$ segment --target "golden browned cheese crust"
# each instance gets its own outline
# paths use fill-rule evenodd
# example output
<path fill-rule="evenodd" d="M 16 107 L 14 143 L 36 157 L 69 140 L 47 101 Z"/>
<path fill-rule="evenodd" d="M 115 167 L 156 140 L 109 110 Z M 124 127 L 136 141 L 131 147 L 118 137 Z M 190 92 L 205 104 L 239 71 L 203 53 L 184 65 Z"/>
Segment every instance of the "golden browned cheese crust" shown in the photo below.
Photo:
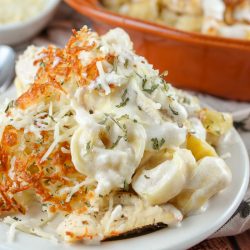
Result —
<path fill-rule="evenodd" d="M 45 161 L 41 162 L 42 157 L 48 149 L 53 141 L 53 135 L 52 131 L 41 131 L 42 137 L 38 140 L 32 132 L 24 133 L 23 129 L 19 130 L 9 125 L 4 128 L 0 144 L 0 213 L 20 211 L 18 212 L 25 213 L 26 207 L 16 197 L 21 192 L 32 189 L 40 196 L 42 202 L 49 203 L 51 211 L 61 210 L 71 212 L 74 207 L 80 207 L 84 210 L 84 202 L 92 195 L 92 191 L 86 192 L 83 187 L 75 194 L 70 203 L 65 203 L 66 194 L 56 196 L 51 192 L 49 182 L 57 191 L 62 186 L 71 187 L 75 185 L 72 179 L 79 181 L 83 181 L 86 177 L 76 171 L 71 160 L 71 154 L 60 151 L 62 147 L 69 149 L 68 142 L 59 143 L 50 156 Z M 10 119 L 13 115 L 13 110 L 25 110 L 40 103 L 58 102 L 62 96 L 70 91 L 74 92 L 78 86 L 87 84 L 86 80 L 81 77 L 83 72 L 87 72 L 89 80 L 95 79 L 98 75 L 95 62 L 85 68 L 81 64 L 78 58 L 79 51 L 92 49 L 95 44 L 88 45 L 87 36 L 88 31 L 86 27 L 80 32 L 74 32 L 74 36 L 70 39 L 64 50 L 51 46 L 41 52 L 46 56 L 34 63 L 40 65 L 34 84 L 14 102 L 9 105 L 6 111 L 6 113 Z M 53 61 L 56 56 L 61 57 L 59 65 L 53 66 Z M 21 144 L 25 144 L 24 150 L 20 150 Z M 10 176 L 12 170 L 14 174 L 11 179 Z M 69 66 L 74 64 L 74 67 Z M 76 84 L 71 84 L 72 81 Z"/>

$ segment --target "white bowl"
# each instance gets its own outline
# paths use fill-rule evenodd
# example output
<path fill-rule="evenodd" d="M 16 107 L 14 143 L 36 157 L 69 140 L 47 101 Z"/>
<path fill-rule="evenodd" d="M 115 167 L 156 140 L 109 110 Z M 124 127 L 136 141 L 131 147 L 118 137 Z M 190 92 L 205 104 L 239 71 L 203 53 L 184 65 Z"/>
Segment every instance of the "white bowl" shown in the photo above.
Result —
<path fill-rule="evenodd" d="M 60 0 L 49 0 L 48 3 L 44 9 L 37 15 L 23 22 L 17 23 L 0 25 L 0 44 L 14 45 L 24 41 L 27 40 L 32 37 L 44 28 L 53 16 L 54 13 L 57 7 L 60 2 Z"/>

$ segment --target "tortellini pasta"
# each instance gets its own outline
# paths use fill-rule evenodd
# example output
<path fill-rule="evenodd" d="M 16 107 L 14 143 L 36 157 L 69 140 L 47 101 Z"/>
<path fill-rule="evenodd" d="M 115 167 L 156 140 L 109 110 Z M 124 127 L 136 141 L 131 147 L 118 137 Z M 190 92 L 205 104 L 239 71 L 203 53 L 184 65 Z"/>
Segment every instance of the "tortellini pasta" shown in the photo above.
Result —
<path fill-rule="evenodd" d="M 142 158 L 145 148 L 146 138 L 146 134 L 143 126 L 128 119 L 124 121 L 118 121 L 116 118 L 109 116 L 102 118 L 107 120 L 105 125 L 96 124 L 96 126 L 83 124 L 76 130 L 72 138 L 71 145 L 71 152 L 74 165 L 78 171 L 88 176 L 95 178 L 98 183 L 96 191 L 97 194 L 106 195 L 113 189 L 118 188 L 124 188 L 124 185 L 131 183 L 131 178 L 139 164 Z"/>
<path fill-rule="evenodd" d="M 224 160 L 218 157 L 205 157 L 199 161 L 197 166 L 192 173 L 191 179 L 186 183 L 185 187 L 179 195 L 174 198 L 171 202 L 178 208 L 182 211 L 184 215 L 190 214 L 192 212 L 196 211 L 200 208 L 215 194 L 227 187 L 231 181 L 232 176 L 229 168 L 224 161 Z"/>
<path fill-rule="evenodd" d="M 89 86 L 78 90 L 75 95 L 76 99 L 73 105 L 76 113 L 76 119 L 79 125 L 71 140 L 71 153 L 73 162 L 77 170 L 87 176 L 93 178 L 96 182 L 96 194 L 107 195 L 112 191 L 133 189 L 141 198 L 153 205 L 159 205 L 170 201 L 176 197 L 182 197 L 184 191 L 194 177 L 195 172 L 207 157 L 219 158 L 216 151 L 208 139 L 219 129 L 218 138 L 229 131 L 232 125 L 230 115 L 221 113 L 207 109 L 201 109 L 196 99 L 183 92 L 178 91 L 168 84 L 159 76 L 159 72 L 155 70 L 142 58 L 136 56 L 133 51 L 126 35 L 122 35 L 123 55 L 119 54 L 121 49 L 113 30 L 104 37 L 105 50 L 100 49 L 107 52 L 115 50 L 118 55 L 114 66 L 107 62 L 98 63 L 97 67 L 99 75 Z M 110 88 L 107 79 L 111 78 L 115 81 L 125 75 L 124 82 L 117 81 L 117 86 Z M 210 193 L 204 196 L 204 200 L 209 199 L 214 193 Z M 225 166 L 221 167 L 221 161 L 217 171 L 224 171 Z M 217 161 L 210 160 L 211 164 L 216 164 L 210 168 L 218 166 Z M 219 175 L 214 177 L 218 182 L 223 176 Z M 101 80 L 103 91 L 99 94 L 100 84 Z M 211 119 L 214 123 L 210 127 Z M 222 187 L 217 188 L 215 194 Z M 198 179 L 204 177 L 197 175 Z M 106 77 L 106 83 L 102 80 Z M 121 29 L 118 34 L 122 34 Z"/>
<path fill-rule="evenodd" d="M 229 132 L 232 126 L 232 119 L 231 115 L 200 107 L 198 99 L 186 93 L 176 89 L 166 82 L 164 78 L 165 74 L 161 74 L 150 65 L 145 58 L 135 54 L 132 43 L 127 33 L 120 29 L 115 29 L 102 36 L 87 31 L 87 35 L 91 43 L 89 50 L 82 50 L 78 55 L 79 68 L 87 71 L 76 78 L 74 73 L 69 86 L 65 82 L 62 86 L 67 92 L 68 104 L 70 111 L 61 112 L 64 120 L 72 121 L 73 127 L 68 127 L 68 123 L 54 133 L 54 141 L 49 149 L 53 151 L 53 147 L 57 145 L 58 140 L 63 138 L 62 131 L 68 130 L 67 137 L 70 145 L 62 150 L 70 155 L 70 159 L 77 172 L 83 175 L 84 182 L 78 183 L 77 189 L 86 183 L 90 183 L 94 198 L 107 199 L 118 193 L 133 194 L 143 205 L 147 204 L 149 211 L 158 211 L 162 214 L 161 221 L 167 221 L 163 207 L 168 203 L 174 204 L 185 215 L 198 209 L 214 195 L 227 186 L 231 180 L 230 170 L 216 152 L 216 147 L 221 137 Z M 191 16 L 192 12 L 184 2 L 180 0 L 180 6 L 185 14 Z M 27 58 L 36 58 L 38 50 L 33 48 L 27 51 L 32 54 Z M 19 64 L 21 68 L 25 66 L 26 58 L 21 58 Z M 45 115 L 53 125 L 58 119 Z M 49 107 L 49 115 L 54 113 L 52 103 Z M 81 86 L 75 84 L 76 79 L 82 79 Z M 52 151 L 48 150 L 42 159 L 47 158 Z M 72 198 L 73 193 L 67 193 L 67 201 Z M 176 222 L 182 216 L 172 216 Z M 29 77 L 34 78 L 34 73 L 36 69 L 32 68 L 33 72 Z M 165 0 L 166 5 L 175 2 Z M 138 1 L 138 7 L 141 3 L 144 1 Z M 200 12 L 198 7 L 195 13 Z M 94 199 L 90 202 L 98 202 Z M 118 207 L 118 211 L 123 210 Z"/>
<path fill-rule="evenodd" d="M 155 167 L 151 169 L 141 168 L 133 178 L 132 186 L 135 191 L 141 196 L 152 204 L 162 204 L 167 202 L 171 199 L 176 196 L 182 191 L 186 184 L 188 178 L 188 174 L 193 167 L 196 163 L 190 151 L 179 150 L 173 154 L 173 159 L 165 161 Z M 184 153 L 185 157 L 180 156 Z"/>

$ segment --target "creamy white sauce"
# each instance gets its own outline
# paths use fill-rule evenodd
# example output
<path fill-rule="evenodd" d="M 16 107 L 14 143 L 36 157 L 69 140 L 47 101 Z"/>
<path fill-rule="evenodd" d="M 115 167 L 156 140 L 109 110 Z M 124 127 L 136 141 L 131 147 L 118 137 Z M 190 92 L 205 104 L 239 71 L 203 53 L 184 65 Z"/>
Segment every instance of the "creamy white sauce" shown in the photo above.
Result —
<path fill-rule="evenodd" d="M 115 56 L 117 61 L 115 66 L 104 60 L 96 62 L 99 76 L 91 82 L 90 86 L 78 88 L 76 93 L 61 96 L 60 102 L 41 103 L 24 111 L 16 109 L 12 111 L 15 119 L 9 123 L 17 128 L 24 128 L 25 132 L 32 131 L 38 137 L 41 130 L 54 131 L 54 140 L 40 161 L 46 160 L 60 142 L 70 142 L 70 151 L 64 147 L 60 148 L 63 153 L 71 153 L 73 163 L 77 171 L 88 177 L 82 182 L 75 181 L 73 187 L 63 187 L 57 194 L 66 194 L 66 202 L 70 201 L 72 196 L 83 186 L 95 187 L 94 199 L 90 199 L 90 207 L 87 212 L 104 212 L 101 207 L 91 205 L 103 201 L 102 196 L 118 190 L 126 189 L 130 183 L 137 194 L 138 204 L 134 199 L 128 198 L 129 202 L 146 215 L 146 219 L 157 219 L 162 222 L 170 220 L 170 224 L 178 224 L 183 218 L 182 213 L 171 205 L 164 205 L 167 201 L 177 196 L 186 188 L 194 189 L 187 213 L 191 213 L 201 207 L 200 199 L 206 200 L 227 186 L 231 179 L 231 173 L 223 160 L 218 157 L 205 157 L 197 163 L 191 151 L 185 148 L 187 131 L 192 130 L 199 139 L 206 140 L 206 132 L 199 118 L 198 112 L 200 107 L 196 100 L 170 86 L 166 86 L 156 70 L 143 58 L 135 54 L 127 34 L 119 29 L 115 29 L 99 39 L 94 32 L 88 44 L 100 45 L 101 52 L 95 47 L 92 52 L 83 52 L 78 56 L 85 68 L 93 58 L 101 56 L 106 57 L 108 52 Z M 103 239 L 100 228 L 103 222 L 85 213 L 80 215 L 71 213 L 59 227 L 57 232 L 68 240 L 73 240 L 65 232 L 72 231 L 81 236 L 84 229 L 91 229 L 87 232 Z M 123 211 L 123 207 L 112 201 L 113 193 L 109 197 L 108 219 L 110 224 L 119 218 Z M 13 178 L 15 163 L 14 156 L 11 161 L 10 178 Z M 35 233 L 47 238 L 49 234 L 43 234 L 39 228 L 35 228 Z M 52 67 L 56 67 L 60 62 L 60 58 L 56 57 Z M 54 117 L 56 124 L 48 120 L 47 114 Z M 8 117 L 4 114 L 3 125 L 7 124 Z M 39 123 L 39 129 L 34 124 L 34 118 Z M 88 228 L 79 218 L 89 223 Z M 123 230 L 124 224 L 116 227 Z M 73 115 L 64 116 L 70 111 Z M 136 213 L 131 213 L 137 220 Z M 14 224 L 12 229 L 20 225 Z M 70 128 L 64 129 L 70 123 Z"/>
<path fill-rule="evenodd" d="M 96 194 L 106 195 L 113 190 L 123 188 L 130 183 L 133 176 L 141 161 L 145 151 L 152 152 L 164 149 L 176 149 L 185 144 L 187 131 L 186 122 L 189 116 L 193 116 L 190 120 L 191 126 L 197 137 L 205 140 L 206 133 L 199 119 L 194 117 L 200 105 L 193 99 L 188 96 L 182 96 L 182 92 L 177 92 L 173 87 L 164 85 L 158 71 L 153 69 L 152 65 L 148 64 L 146 60 L 133 52 L 130 41 L 125 33 L 119 29 L 115 29 L 100 39 L 93 35 L 92 42 L 101 46 L 101 52 L 95 49 L 91 52 L 82 52 L 79 56 L 85 66 L 94 58 L 101 55 L 105 57 L 107 53 L 114 53 L 116 60 L 115 66 L 104 60 L 96 62 L 99 75 L 88 87 L 78 88 L 70 107 L 75 111 L 75 119 L 78 126 L 73 135 L 70 149 L 73 163 L 78 171 L 97 180 Z M 179 157 L 180 165 L 185 166 L 183 171 L 177 172 L 178 176 L 186 176 L 181 186 L 191 177 L 186 172 L 186 168 L 193 172 L 195 164 L 188 154 L 183 152 L 187 159 Z M 112 81 L 116 88 L 111 89 L 109 85 Z M 53 108 L 50 104 L 49 112 L 53 114 Z M 60 63 L 60 59 L 56 59 L 55 65 Z M 98 91 L 99 84 L 104 91 Z M 105 145 L 105 140 L 109 140 L 109 145 Z"/>
<path fill-rule="evenodd" d="M 194 133 L 195 136 L 205 141 L 206 141 L 206 130 L 203 125 L 201 121 L 197 118 L 196 117 L 192 117 L 191 119 L 190 117 L 191 127 L 191 132 Z"/>
<path fill-rule="evenodd" d="M 152 204 L 163 204 L 180 193 L 186 184 L 187 178 L 187 166 L 183 160 L 180 156 L 179 153 L 175 153 L 172 160 L 167 160 L 155 167 L 151 169 L 147 170 L 148 169 L 143 169 L 141 173 L 137 173 L 133 178 L 132 186 L 135 191 L 141 196 Z"/>
<path fill-rule="evenodd" d="M 113 189 L 119 188 L 123 188 L 125 184 L 123 183 L 130 183 L 132 175 L 139 164 L 143 155 L 145 148 L 146 135 L 142 126 L 138 124 L 134 124 L 130 122 L 132 124 L 125 123 L 127 128 L 128 138 L 124 138 L 123 132 L 114 122 L 111 129 L 111 135 L 112 143 L 114 143 L 120 135 L 121 136 L 114 148 L 107 148 L 99 137 L 101 133 L 107 133 L 101 125 L 97 125 L 100 127 L 96 127 L 94 122 L 92 127 L 88 119 L 85 124 L 85 120 L 81 120 L 82 123 L 78 130 L 74 133 L 71 143 L 71 151 L 73 163 L 79 172 L 95 178 L 98 183 L 96 193 L 104 195 L 108 193 Z"/>
<path fill-rule="evenodd" d="M 146 148 L 147 150 L 152 151 L 153 150 L 152 145 L 152 139 L 156 137 L 159 141 L 164 138 L 164 142 L 161 148 L 163 149 L 166 148 L 173 148 L 181 146 L 185 141 L 187 132 L 186 128 L 182 127 L 182 128 L 178 127 L 178 125 L 168 122 L 166 122 L 158 125 L 152 124 L 154 125 L 149 125 L 145 127 L 147 135 L 147 139 Z"/>
<path fill-rule="evenodd" d="M 99 75 L 88 87 L 78 89 L 75 95 L 76 102 L 72 106 L 76 113 L 76 120 L 79 124 L 79 128 L 75 133 L 71 141 L 71 149 L 72 159 L 77 170 L 96 179 L 98 183 L 96 191 L 97 194 L 108 194 L 112 189 L 122 188 L 125 182 L 129 184 L 132 176 L 139 165 L 145 150 L 152 151 L 152 152 L 163 149 L 170 148 L 174 149 L 184 144 L 186 140 L 187 129 L 184 124 L 187 119 L 189 114 L 185 106 L 179 100 L 182 92 L 177 94 L 176 90 L 169 85 L 165 86 L 162 79 L 159 76 L 159 71 L 153 69 L 152 65 L 148 64 L 145 58 L 136 55 L 132 49 L 131 41 L 125 32 L 116 28 L 94 42 L 100 46 L 101 53 L 94 49 L 93 54 L 90 52 L 82 52 L 79 57 L 82 60 L 83 66 L 89 63 L 94 57 L 99 56 L 105 57 L 106 53 L 112 53 L 116 58 L 113 66 L 104 60 L 96 63 Z M 106 119 L 109 120 L 109 130 L 108 134 L 109 140 L 113 143 L 120 137 L 114 149 L 107 149 L 99 137 L 100 133 L 105 133 L 106 124 L 101 125 L 97 123 Z M 119 119 L 124 115 L 121 126 L 125 125 L 128 135 L 128 140 L 124 139 L 122 130 L 110 120 L 110 116 L 114 119 Z M 196 107 L 197 103 L 191 98 L 188 98 L 190 107 Z M 114 84 L 116 88 L 111 91 L 110 83 Z M 90 146 L 90 141 L 92 146 L 90 152 L 85 148 Z M 105 91 L 98 93 L 100 88 Z M 90 110 L 93 114 L 89 114 Z"/>
<path fill-rule="evenodd" d="M 187 202 L 184 206 L 188 206 L 188 211 L 185 212 L 189 214 L 198 210 L 204 203 L 201 204 L 200 201 L 202 200 L 206 202 L 208 200 L 214 195 L 228 186 L 232 179 L 232 175 L 230 169 L 226 164 L 224 160 L 218 157 L 205 157 L 199 161 L 197 168 L 194 169 L 193 176 L 187 184 L 186 187 L 188 189 L 194 190 L 191 196 Z"/>
<path fill-rule="evenodd" d="M 202 4 L 204 15 L 204 17 L 211 17 L 216 19 L 217 20 L 223 20 L 224 17 L 225 5 L 223 1 L 224 0 L 202 0 Z"/>

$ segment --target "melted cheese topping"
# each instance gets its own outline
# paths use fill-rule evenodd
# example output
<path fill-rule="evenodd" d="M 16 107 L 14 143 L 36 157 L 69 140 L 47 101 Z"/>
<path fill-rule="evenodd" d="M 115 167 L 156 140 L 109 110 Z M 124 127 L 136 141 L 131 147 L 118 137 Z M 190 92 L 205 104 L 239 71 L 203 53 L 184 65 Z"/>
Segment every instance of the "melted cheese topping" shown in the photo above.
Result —
<path fill-rule="evenodd" d="M 180 210 L 186 213 L 185 200 L 182 195 L 187 186 L 202 180 L 207 184 L 211 183 L 213 191 L 204 192 L 202 198 L 206 200 L 229 184 L 230 171 L 222 159 L 216 156 L 215 149 L 206 141 L 212 134 L 215 141 L 229 130 L 232 122 L 229 115 L 201 108 L 197 99 L 171 86 L 165 79 L 166 73 L 161 74 L 150 65 L 146 59 L 136 54 L 129 36 L 122 29 L 114 29 L 101 37 L 84 27 L 81 31 L 75 32 L 63 50 L 52 46 L 46 49 L 30 47 L 17 65 L 18 77 L 31 84 L 28 89 L 15 101 L 8 102 L 1 107 L 0 116 L 0 162 L 4 167 L 0 169 L 3 180 L 1 184 L 6 192 L 0 194 L 0 211 L 7 211 L 23 213 L 30 211 L 25 196 L 25 191 L 33 191 L 43 208 L 41 212 L 51 218 L 58 212 L 64 219 L 65 214 L 70 215 L 61 222 L 56 232 L 67 241 L 101 239 L 119 234 L 146 225 L 158 223 L 175 224 L 181 221 L 183 217 Z M 34 226 L 32 231 L 29 223 L 18 223 L 11 227 L 47 237 L 46 232 L 41 231 L 42 225 Z M 188 212 L 199 208 L 204 204 L 196 203 L 188 208 Z M 206 168 L 214 167 L 213 181 Z M 196 171 L 199 167 L 205 168 L 203 172 Z M 165 203 L 175 203 L 177 208 Z M 28 70 L 23 73 L 25 63 Z M 215 124 L 209 126 L 211 119 Z M 197 184 L 197 191 L 202 188 Z"/>

